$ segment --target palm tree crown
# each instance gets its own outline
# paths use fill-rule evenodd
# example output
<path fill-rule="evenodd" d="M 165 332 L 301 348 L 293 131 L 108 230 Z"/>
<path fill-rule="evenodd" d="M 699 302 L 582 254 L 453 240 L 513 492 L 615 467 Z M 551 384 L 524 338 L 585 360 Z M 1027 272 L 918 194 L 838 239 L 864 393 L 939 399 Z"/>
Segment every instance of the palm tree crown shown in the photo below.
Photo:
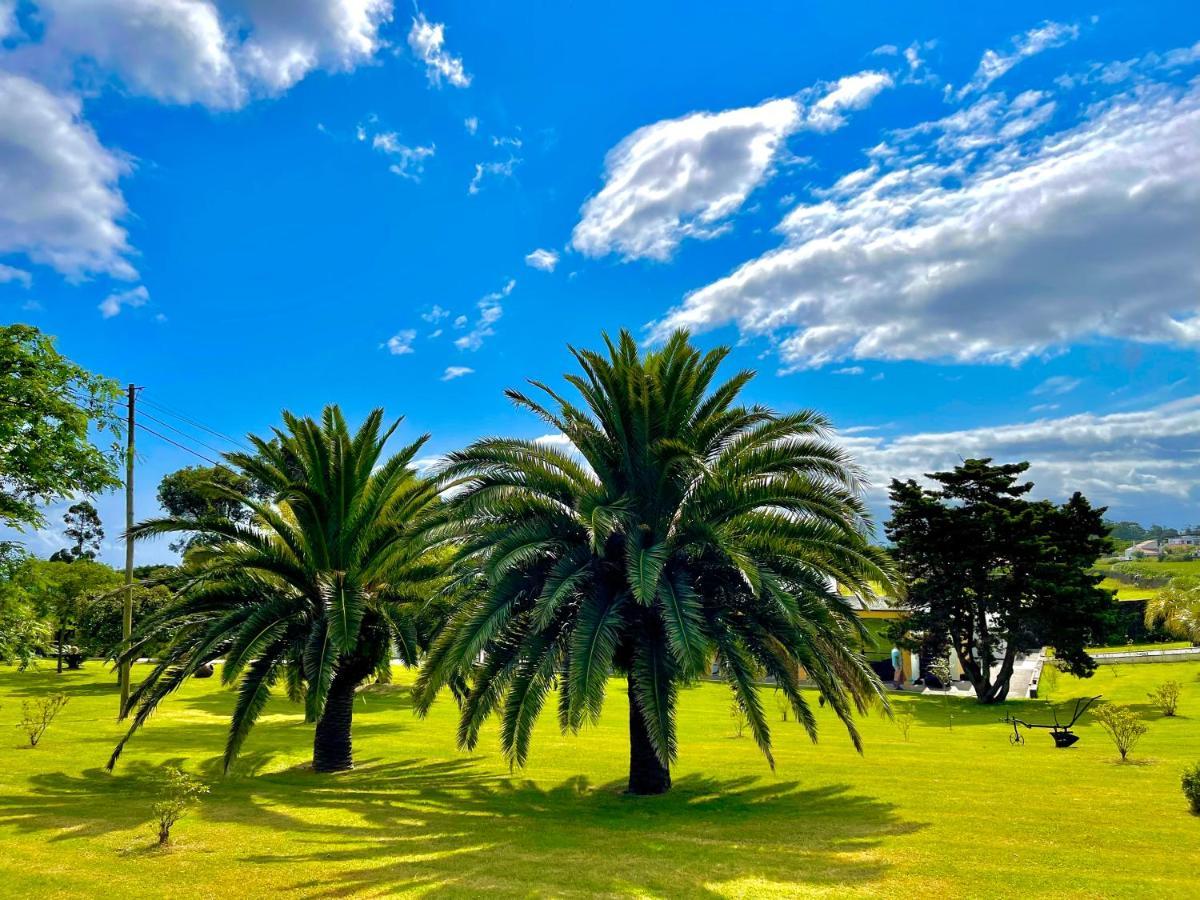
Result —
<path fill-rule="evenodd" d="M 599 716 L 611 671 L 626 675 L 630 704 L 632 793 L 653 793 L 669 789 L 669 767 L 676 757 L 676 688 L 701 674 L 715 655 L 760 747 L 771 762 L 770 731 L 754 684 L 761 674 L 771 675 L 814 740 L 816 721 L 798 687 L 803 674 L 813 681 L 859 743 L 851 715 L 882 696 L 878 681 L 857 651 L 863 630 L 833 581 L 865 594 L 892 581 L 886 556 L 867 542 L 869 526 L 854 466 L 827 438 L 827 420 L 811 410 L 784 415 L 735 402 L 753 373 L 743 372 L 709 390 L 728 349 L 700 353 L 678 332 L 662 348 L 642 355 L 628 332 L 604 354 L 571 349 L 584 374 L 565 376 L 585 401 L 581 407 L 545 384 L 533 382 L 548 402 L 509 390 L 510 399 L 562 432 L 572 449 L 547 441 L 488 438 L 450 455 L 441 476 L 458 490 L 446 505 L 442 538 L 461 543 L 457 582 L 465 598 L 436 640 L 417 684 L 418 711 L 427 709 L 438 689 L 460 674 L 471 684 L 461 706 L 459 743 L 472 749 L 489 714 L 500 711 L 502 748 L 512 764 L 525 764 L 533 725 L 550 690 L 558 686 L 560 727 L 575 730 Z"/>
<path fill-rule="evenodd" d="M 165 628 L 174 634 L 167 652 L 131 696 L 124 714 L 134 713 L 132 725 L 108 762 L 111 769 L 124 745 L 160 702 L 200 668 L 223 658 L 222 680 L 238 687 L 225 753 L 227 769 L 280 678 L 292 699 L 304 700 L 307 720 L 317 724 L 313 766 L 319 770 L 346 769 L 352 764 L 350 730 L 355 688 L 370 675 L 387 679 L 392 654 L 414 665 L 439 619 L 428 603 L 445 564 L 417 524 L 438 503 L 436 485 L 419 478 L 410 465 L 425 436 L 380 463 L 384 446 L 398 425 L 382 428 L 382 410 L 374 410 L 352 435 L 338 407 L 326 407 L 321 422 L 284 413 L 285 426 L 269 441 L 251 436 L 256 452 L 227 454 L 228 463 L 262 487 L 272 499 L 267 503 L 218 482 L 209 486 L 215 494 L 250 512 L 250 525 L 229 517 L 155 519 L 138 524 L 132 533 L 138 538 L 179 533 L 201 535 L 172 584 L 178 598 L 160 613 L 142 622 L 117 659 L 135 659 L 145 638 Z"/>

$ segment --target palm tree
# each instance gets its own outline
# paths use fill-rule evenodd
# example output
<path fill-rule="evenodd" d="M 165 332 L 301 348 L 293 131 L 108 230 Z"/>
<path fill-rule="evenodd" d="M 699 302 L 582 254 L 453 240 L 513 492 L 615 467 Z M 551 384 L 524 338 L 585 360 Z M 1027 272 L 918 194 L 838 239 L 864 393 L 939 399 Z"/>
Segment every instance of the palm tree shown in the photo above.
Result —
<path fill-rule="evenodd" d="M 167 629 L 174 636 L 157 665 L 131 695 L 122 716 L 134 713 L 131 727 L 108 761 L 111 770 L 123 747 L 163 699 L 204 666 L 223 658 L 222 681 L 239 685 L 223 759 L 227 770 L 280 678 L 292 699 L 304 701 L 307 721 L 316 723 L 312 767 L 323 772 L 352 768 L 351 722 L 356 688 L 371 675 L 386 681 L 393 652 L 406 664 L 415 664 L 439 618 L 430 602 L 446 563 L 418 523 L 438 502 L 436 484 L 418 477 L 410 464 L 428 436 L 405 447 L 380 464 L 384 446 L 400 422 L 382 429 L 382 410 L 373 411 L 353 436 L 337 406 L 328 406 L 320 423 L 284 412 L 285 429 L 277 429 L 271 442 L 251 436 L 256 453 L 228 453 L 225 460 L 273 498 L 269 503 L 217 481 L 208 486 L 217 495 L 249 513 L 202 518 L 170 517 L 143 522 L 133 529 L 135 538 L 187 534 L 200 535 L 174 582 L 178 598 L 160 613 L 144 621 L 117 656 L 118 661 L 133 660 L 146 639 Z"/>
<path fill-rule="evenodd" d="M 745 371 L 709 390 L 727 347 L 701 354 L 678 332 L 661 349 L 641 355 L 631 335 L 623 331 L 616 346 L 606 335 L 607 354 L 571 349 L 584 374 L 565 376 L 585 401 L 581 408 L 544 383 L 532 382 L 549 400 L 544 403 L 511 389 L 507 396 L 555 428 L 571 443 L 487 438 L 449 456 L 441 474 L 451 493 L 441 537 L 461 543 L 456 587 L 466 596 L 434 643 L 417 682 L 417 712 L 426 712 L 440 687 L 464 675 L 470 687 L 461 703 L 458 744 L 473 749 L 484 720 L 499 710 L 502 748 L 511 764 L 525 764 L 534 723 L 552 687 L 559 689 L 558 719 L 565 732 L 598 718 L 612 670 L 625 677 L 629 701 L 631 794 L 668 791 L 676 749 L 675 711 L 678 686 L 697 678 L 716 656 L 759 746 L 772 766 L 770 730 L 754 683 L 763 674 L 772 675 L 810 736 L 816 738 L 816 721 L 799 688 L 802 673 L 814 682 L 859 745 L 851 714 L 884 699 L 879 681 L 855 649 L 865 633 L 834 581 L 864 595 L 892 580 L 886 556 L 867 542 L 868 522 L 854 465 L 827 438 L 827 421 L 812 410 L 783 415 L 735 401 L 754 373 Z"/>
<path fill-rule="evenodd" d="M 1171 635 L 1200 645 L 1200 578 L 1185 576 L 1173 579 L 1151 599 L 1147 603 L 1145 619 L 1147 627 L 1161 627 Z"/>

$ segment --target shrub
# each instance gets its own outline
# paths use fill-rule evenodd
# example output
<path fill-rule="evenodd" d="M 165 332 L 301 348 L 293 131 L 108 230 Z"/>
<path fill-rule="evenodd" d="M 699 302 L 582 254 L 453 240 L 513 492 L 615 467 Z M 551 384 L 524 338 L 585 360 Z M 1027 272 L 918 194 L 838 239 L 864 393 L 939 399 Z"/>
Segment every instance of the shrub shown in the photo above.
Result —
<path fill-rule="evenodd" d="M 23 717 L 18 727 L 27 734 L 31 747 L 36 747 L 44 734 L 54 719 L 68 701 L 67 696 L 61 692 L 52 695 L 36 699 L 23 701 L 22 705 Z"/>
<path fill-rule="evenodd" d="M 1182 688 L 1180 683 L 1172 680 L 1163 683 L 1147 695 L 1155 707 L 1166 717 L 1172 717 L 1176 715 L 1178 703 Z"/>
<path fill-rule="evenodd" d="M 158 846 L 164 847 L 170 844 L 170 833 L 173 826 L 199 797 L 210 790 L 207 786 L 189 774 L 174 766 L 168 766 L 165 771 L 158 801 L 154 804 L 153 811 L 158 820 Z"/>
<path fill-rule="evenodd" d="M 1127 706 L 1116 704 L 1107 704 L 1092 712 L 1093 717 L 1110 737 L 1117 749 L 1123 762 L 1146 731 L 1148 727 L 1137 714 Z"/>
<path fill-rule="evenodd" d="M 774 699 L 776 706 L 781 716 L 783 722 L 789 721 L 791 706 L 790 702 L 782 692 L 776 690 Z"/>
<path fill-rule="evenodd" d="M 748 724 L 748 720 L 745 711 L 736 698 L 731 701 L 729 714 L 734 724 L 735 733 L 736 737 L 741 738 Z"/>
<path fill-rule="evenodd" d="M 1200 815 L 1200 761 L 1194 765 L 1184 770 L 1182 777 L 1182 789 L 1191 806 L 1193 813 Z"/>
<path fill-rule="evenodd" d="M 910 705 L 905 705 L 902 709 L 895 714 L 894 720 L 897 727 L 900 731 L 905 742 L 909 741 L 909 732 L 913 723 L 915 716 L 913 709 Z"/>

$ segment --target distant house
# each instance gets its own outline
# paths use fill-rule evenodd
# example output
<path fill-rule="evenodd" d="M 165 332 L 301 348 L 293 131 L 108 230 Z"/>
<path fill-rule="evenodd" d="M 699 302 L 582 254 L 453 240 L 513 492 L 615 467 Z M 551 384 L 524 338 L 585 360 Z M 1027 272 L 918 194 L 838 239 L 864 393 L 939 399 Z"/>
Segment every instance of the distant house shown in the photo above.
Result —
<path fill-rule="evenodd" d="M 1151 539 L 1134 544 L 1125 550 L 1123 555 L 1126 560 L 1130 560 L 1148 557 L 1158 557 L 1160 553 L 1158 541 Z"/>
<path fill-rule="evenodd" d="M 1188 547 L 1195 547 L 1200 546 L 1200 534 L 1185 534 L 1167 539 L 1167 545 L 1171 547 L 1183 546 Z"/>

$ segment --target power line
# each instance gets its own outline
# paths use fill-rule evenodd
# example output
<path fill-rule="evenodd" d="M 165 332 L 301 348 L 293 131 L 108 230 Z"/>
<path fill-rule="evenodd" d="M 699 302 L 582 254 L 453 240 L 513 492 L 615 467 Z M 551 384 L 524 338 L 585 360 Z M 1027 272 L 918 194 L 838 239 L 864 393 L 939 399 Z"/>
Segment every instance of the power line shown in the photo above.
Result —
<path fill-rule="evenodd" d="M 150 398 L 140 397 L 141 401 L 154 407 L 164 413 L 181 420 L 212 435 L 237 445 L 248 451 L 253 452 L 251 448 L 239 439 L 212 428 L 161 403 Z"/>
<path fill-rule="evenodd" d="M 143 410 L 141 413 L 142 417 L 149 419 L 173 431 L 198 445 L 218 454 L 222 454 L 227 451 L 221 448 L 215 447 L 199 439 L 177 427 Z"/>
<path fill-rule="evenodd" d="M 218 462 L 193 449 L 182 444 L 138 422 L 136 422 L 136 427 L 141 429 L 203 460 L 213 466 L 220 467 L 226 467 L 224 463 Z"/>

